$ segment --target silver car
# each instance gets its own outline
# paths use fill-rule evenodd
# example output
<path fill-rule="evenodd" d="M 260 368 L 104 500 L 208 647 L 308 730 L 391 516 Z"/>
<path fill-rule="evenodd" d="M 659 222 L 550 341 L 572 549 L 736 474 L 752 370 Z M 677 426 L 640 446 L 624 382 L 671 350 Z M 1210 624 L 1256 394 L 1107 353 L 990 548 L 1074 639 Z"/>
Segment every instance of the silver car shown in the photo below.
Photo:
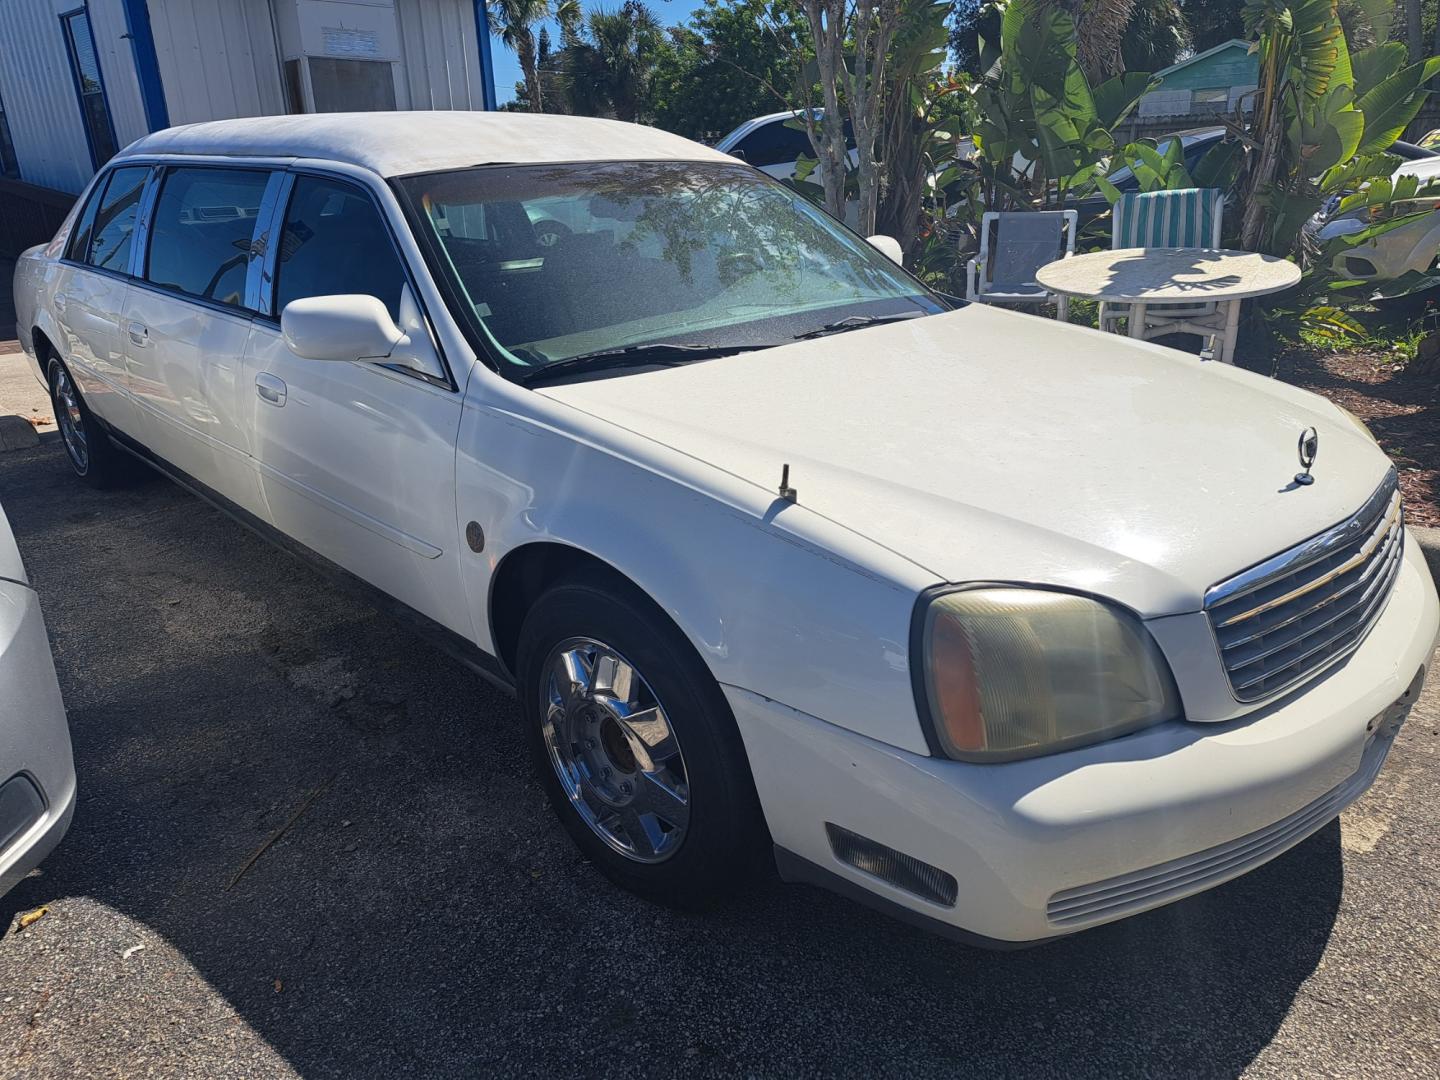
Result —
<path fill-rule="evenodd" d="M 8 520 L 0 509 L 0 895 L 8 891 L 23 878 L 59 843 L 69 827 L 74 808 L 76 785 L 69 731 L 38 598 L 29 584 Z"/>

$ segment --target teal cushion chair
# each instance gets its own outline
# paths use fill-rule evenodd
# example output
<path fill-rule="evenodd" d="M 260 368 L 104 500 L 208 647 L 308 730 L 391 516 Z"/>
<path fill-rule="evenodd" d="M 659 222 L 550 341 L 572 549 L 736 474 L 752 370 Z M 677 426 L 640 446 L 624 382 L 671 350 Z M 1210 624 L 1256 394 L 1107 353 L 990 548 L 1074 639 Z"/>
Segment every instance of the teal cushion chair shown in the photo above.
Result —
<path fill-rule="evenodd" d="M 1112 249 L 1159 247 L 1172 248 L 1220 248 L 1225 198 L 1222 191 L 1208 188 L 1125 193 L 1112 209 Z M 1216 304 L 1147 305 L 1145 338 L 1184 331 L 1174 325 L 1177 320 L 1200 319 L 1215 315 Z M 1114 332 L 1118 321 L 1129 317 L 1129 305 L 1121 303 L 1103 303 L 1100 312 L 1100 329 Z"/>

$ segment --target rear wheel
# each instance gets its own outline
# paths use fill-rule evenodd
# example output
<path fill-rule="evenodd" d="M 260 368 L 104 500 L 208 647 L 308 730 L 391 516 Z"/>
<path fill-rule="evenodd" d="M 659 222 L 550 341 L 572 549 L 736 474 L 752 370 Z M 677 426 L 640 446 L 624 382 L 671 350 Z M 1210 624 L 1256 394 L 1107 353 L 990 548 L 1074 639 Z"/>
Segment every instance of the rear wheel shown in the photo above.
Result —
<path fill-rule="evenodd" d="M 76 476 L 93 487 L 102 488 L 112 486 L 124 475 L 128 464 L 92 415 L 65 365 L 59 359 L 51 357 L 48 374 L 52 407 L 69 463 Z"/>
<path fill-rule="evenodd" d="M 527 733 L 540 779 L 560 820 L 581 851 L 611 880 L 652 900 L 685 906 L 702 904 L 734 890 L 751 876 L 765 849 L 763 823 L 738 731 L 723 694 L 689 643 L 652 604 L 619 583 L 596 578 L 571 581 L 552 588 L 532 608 L 521 631 L 517 661 Z"/>

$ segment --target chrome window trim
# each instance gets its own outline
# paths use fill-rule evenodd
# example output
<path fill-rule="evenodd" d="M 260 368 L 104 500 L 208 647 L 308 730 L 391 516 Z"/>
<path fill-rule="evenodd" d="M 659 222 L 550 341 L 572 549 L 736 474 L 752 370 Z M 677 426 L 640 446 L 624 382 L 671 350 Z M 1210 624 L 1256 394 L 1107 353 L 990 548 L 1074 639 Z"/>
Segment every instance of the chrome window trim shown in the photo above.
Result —
<path fill-rule="evenodd" d="M 144 162 L 149 169 L 145 190 L 142 194 L 137 214 L 137 219 L 127 275 L 133 279 L 141 277 L 148 254 L 148 246 L 155 204 L 158 198 L 162 168 Z M 116 168 L 127 167 L 123 165 Z"/>
<path fill-rule="evenodd" d="M 252 243 L 252 257 L 247 269 L 246 301 L 249 308 L 262 318 L 270 318 L 272 313 L 274 273 L 277 245 L 272 245 L 269 240 L 278 234 L 294 181 L 294 174 L 283 169 L 272 172 L 257 215 L 257 227 Z"/>

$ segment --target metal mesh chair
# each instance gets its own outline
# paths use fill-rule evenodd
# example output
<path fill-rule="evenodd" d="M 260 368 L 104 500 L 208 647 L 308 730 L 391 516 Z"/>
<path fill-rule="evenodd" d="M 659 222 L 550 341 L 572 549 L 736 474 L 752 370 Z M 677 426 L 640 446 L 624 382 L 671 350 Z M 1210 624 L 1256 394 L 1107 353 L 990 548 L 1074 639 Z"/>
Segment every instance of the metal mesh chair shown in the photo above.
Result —
<path fill-rule="evenodd" d="M 1075 210 L 1040 212 L 987 212 L 982 216 L 980 252 L 967 263 L 966 300 L 1002 304 L 1051 304 L 1056 306 L 1058 318 L 1063 321 L 1068 317 L 1068 298 L 1051 293 L 1036 281 L 1037 271 L 1045 265 L 1073 254 L 1079 217 Z"/>

